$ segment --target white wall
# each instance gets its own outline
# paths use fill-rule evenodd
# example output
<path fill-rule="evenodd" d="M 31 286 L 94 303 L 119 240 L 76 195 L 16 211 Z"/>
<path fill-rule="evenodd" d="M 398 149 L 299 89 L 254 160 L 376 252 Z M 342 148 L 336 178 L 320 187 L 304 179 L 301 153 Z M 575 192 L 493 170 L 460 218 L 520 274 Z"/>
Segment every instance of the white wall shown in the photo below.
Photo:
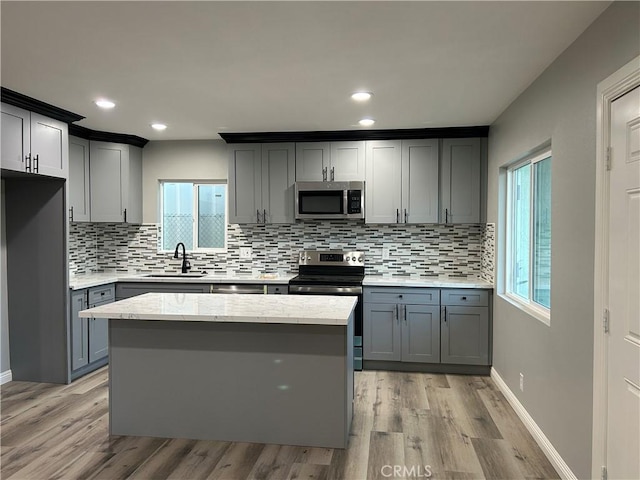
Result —
<path fill-rule="evenodd" d="M 204 179 L 219 180 L 226 180 L 228 176 L 227 144 L 222 140 L 192 140 L 188 141 L 151 141 L 143 148 L 143 223 L 157 223 L 158 205 L 158 180 L 200 180 Z"/>
<path fill-rule="evenodd" d="M 502 224 L 498 211 L 499 182 L 498 177 L 499 168 L 551 138 L 552 148 L 552 270 L 551 325 L 547 326 L 496 296 L 494 307 L 494 366 L 578 478 L 591 478 L 593 329 L 594 244 L 595 222 L 596 85 L 640 53 L 640 2 L 615 2 L 491 125 L 489 141 L 488 222 L 497 222 L 499 231 Z M 519 373 L 526 375 L 524 393 L 519 390 Z"/>

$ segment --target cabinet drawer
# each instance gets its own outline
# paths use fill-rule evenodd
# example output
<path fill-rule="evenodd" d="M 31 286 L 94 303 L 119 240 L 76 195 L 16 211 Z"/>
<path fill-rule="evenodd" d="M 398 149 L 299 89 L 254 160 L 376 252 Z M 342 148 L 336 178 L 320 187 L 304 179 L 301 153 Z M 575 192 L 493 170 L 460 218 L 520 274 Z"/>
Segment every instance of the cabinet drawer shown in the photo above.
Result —
<path fill-rule="evenodd" d="M 364 291 L 364 302 L 369 303 L 403 304 L 418 305 L 439 305 L 440 301 L 440 290 L 429 288 L 366 288 Z"/>
<path fill-rule="evenodd" d="M 92 288 L 89 291 L 88 304 L 93 305 L 99 302 L 104 302 L 113 301 L 115 298 L 115 286 L 113 284 L 105 286 Z"/>
<path fill-rule="evenodd" d="M 451 290 L 443 289 L 441 291 L 442 301 L 442 305 L 461 306 L 489 306 L 489 291 L 485 290 L 468 289 L 456 290 Z"/>

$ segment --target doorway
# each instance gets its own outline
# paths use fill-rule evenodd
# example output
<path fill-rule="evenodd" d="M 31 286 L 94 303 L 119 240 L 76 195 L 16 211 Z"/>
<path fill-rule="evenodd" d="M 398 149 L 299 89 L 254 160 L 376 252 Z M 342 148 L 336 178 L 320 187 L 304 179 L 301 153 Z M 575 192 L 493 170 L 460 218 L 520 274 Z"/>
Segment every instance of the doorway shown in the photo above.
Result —
<path fill-rule="evenodd" d="M 640 252 L 640 56 L 598 85 L 598 131 L 596 204 L 596 242 L 594 304 L 594 425 L 592 474 L 593 478 L 640 478 L 640 349 Z"/>

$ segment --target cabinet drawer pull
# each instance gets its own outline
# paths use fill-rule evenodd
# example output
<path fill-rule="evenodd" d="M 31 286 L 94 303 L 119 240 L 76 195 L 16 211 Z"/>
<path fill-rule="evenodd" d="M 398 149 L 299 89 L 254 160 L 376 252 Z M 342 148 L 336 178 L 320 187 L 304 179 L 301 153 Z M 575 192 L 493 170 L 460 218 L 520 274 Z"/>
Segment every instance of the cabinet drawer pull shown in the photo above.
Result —
<path fill-rule="evenodd" d="M 34 158 L 34 171 L 35 173 L 39 173 L 39 154 L 36 154 Z"/>
<path fill-rule="evenodd" d="M 461 300 L 466 301 L 467 299 L 466 295 L 465 297 L 464 295 L 461 299 Z"/>

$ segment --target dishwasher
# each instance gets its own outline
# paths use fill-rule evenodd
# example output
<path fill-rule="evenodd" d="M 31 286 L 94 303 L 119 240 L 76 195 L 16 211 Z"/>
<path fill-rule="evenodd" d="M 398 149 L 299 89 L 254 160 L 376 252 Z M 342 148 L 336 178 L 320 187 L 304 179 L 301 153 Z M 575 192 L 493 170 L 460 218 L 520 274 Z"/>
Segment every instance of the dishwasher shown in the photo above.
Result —
<path fill-rule="evenodd" d="M 266 294 L 266 285 L 258 284 L 213 284 L 210 291 L 213 294 Z"/>

